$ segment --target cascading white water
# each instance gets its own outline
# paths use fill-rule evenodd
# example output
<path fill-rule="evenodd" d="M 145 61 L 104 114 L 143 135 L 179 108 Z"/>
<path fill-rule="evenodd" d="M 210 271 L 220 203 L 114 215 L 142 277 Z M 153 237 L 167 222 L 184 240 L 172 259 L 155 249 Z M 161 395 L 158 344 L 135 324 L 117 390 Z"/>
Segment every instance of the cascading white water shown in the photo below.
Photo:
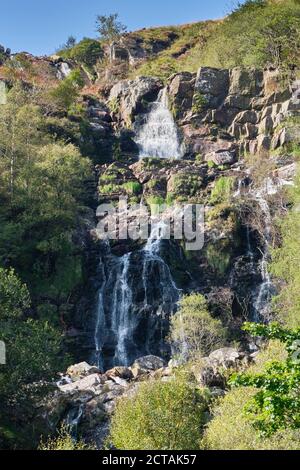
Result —
<path fill-rule="evenodd" d="M 71 72 L 71 69 L 68 63 L 64 62 L 60 62 L 57 66 L 57 75 L 58 79 L 62 80 L 69 76 Z"/>
<path fill-rule="evenodd" d="M 128 365 L 128 358 L 126 344 L 127 339 L 131 337 L 134 326 L 130 310 L 132 302 L 132 293 L 129 281 L 129 273 L 131 253 L 125 255 L 120 259 L 119 266 L 119 271 L 114 293 L 114 299 L 112 317 L 112 327 L 117 339 L 117 345 L 115 351 L 115 356 L 114 360 L 116 364 L 124 365 Z"/>
<path fill-rule="evenodd" d="M 171 159 L 180 159 L 182 156 L 182 150 L 178 135 L 178 130 L 171 112 L 168 107 L 168 99 L 167 90 L 166 88 L 160 91 L 157 101 L 152 104 L 150 112 L 145 117 L 145 122 L 137 130 L 135 142 L 136 142 L 139 148 L 139 155 L 140 159 L 149 157 Z"/>
<path fill-rule="evenodd" d="M 100 369 L 104 370 L 103 348 L 107 332 L 114 338 L 114 356 L 112 361 L 113 365 L 130 365 L 136 350 L 134 335 L 137 331 L 139 312 L 147 311 L 150 316 L 149 310 L 159 315 L 169 314 L 174 310 L 179 297 L 179 292 L 172 277 L 169 267 L 160 254 L 160 250 L 164 232 L 165 224 L 160 221 L 153 224 L 150 236 L 144 248 L 136 252 L 131 252 L 119 257 L 109 254 L 109 275 L 105 277 L 104 268 L 105 260 L 101 260 L 102 270 L 101 277 L 102 283 L 98 292 L 94 336 L 94 361 Z M 134 296 L 138 287 L 135 282 L 136 277 L 136 261 L 141 267 L 142 278 L 140 282 L 143 293 L 143 303 L 138 302 Z M 144 344 L 143 350 L 150 354 L 146 344 Z M 159 306 L 152 305 L 159 299 Z M 135 254 L 137 260 L 132 259 Z"/>
<path fill-rule="evenodd" d="M 271 299 L 274 291 L 273 286 L 270 275 L 268 270 L 269 252 L 269 248 L 271 241 L 271 217 L 269 205 L 266 199 L 259 193 L 258 194 L 255 199 L 258 201 L 261 211 L 264 216 L 264 232 L 263 236 L 264 240 L 264 245 L 262 253 L 261 267 L 260 271 L 261 273 L 262 283 L 254 294 L 257 296 L 254 305 L 254 316 L 253 320 L 258 322 L 262 319 L 267 319 L 269 312 L 269 308 Z"/>

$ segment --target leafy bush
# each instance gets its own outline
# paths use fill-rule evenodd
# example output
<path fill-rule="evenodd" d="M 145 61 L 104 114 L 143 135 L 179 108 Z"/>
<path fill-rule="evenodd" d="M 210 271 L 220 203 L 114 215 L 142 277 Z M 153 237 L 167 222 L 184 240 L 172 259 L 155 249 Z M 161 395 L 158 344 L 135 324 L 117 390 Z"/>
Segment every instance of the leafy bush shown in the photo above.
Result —
<path fill-rule="evenodd" d="M 285 429 L 284 431 L 278 431 L 269 437 L 263 437 L 259 433 L 253 426 L 248 414 L 245 412 L 245 408 L 254 397 L 256 392 L 254 387 L 241 387 L 233 389 L 227 393 L 225 397 L 214 403 L 212 410 L 213 414 L 213 418 L 208 425 L 201 445 L 206 449 L 211 450 L 294 450 L 299 449 L 299 440 L 300 434 L 298 430 Z M 267 347 L 259 353 L 255 365 L 251 366 L 247 373 L 254 375 L 263 373 L 267 365 L 272 361 L 282 361 L 286 360 L 287 355 L 281 342 L 275 340 L 271 340 Z"/>
<path fill-rule="evenodd" d="M 287 360 L 280 362 L 274 361 L 267 365 L 263 372 L 255 374 L 248 373 L 240 374 L 236 374 L 231 378 L 230 383 L 235 386 L 251 386 L 259 389 L 247 406 L 246 410 L 250 420 L 261 435 L 269 437 L 278 431 L 283 431 L 286 429 L 300 429 L 300 399 L 299 395 L 300 377 L 299 345 L 300 343 L 300 328 L 293 330 L 285 329 L 277 323 L 273 323 L 269 325 L 261 325 L 248 323 L 244 325 L 244 329 L 253 335 L 267 338 L 280 340 L 285 345 L 288 355 Z"/>
<path fill-rule="evenodd" d="M 212 190 L 210 199 L 210 203 L 213 204 L 221 203 L 226 202 L 229 200 L 234 184 L 234 178 L 232 177 L 220 177 L 216 182 Z"/>
<path fill-rule="evenodd" d="M 80 89 L 84 86 L 84 82 L 81 76 L 80 70 L 73 70 L 66 78 L 59 83 L 59 85 L 50 92 L 50 96 L 54 99 L 58 106 L 62 108 L 67 111 L 75 104 L 79 96 Z"/>
<path fill-rule="evenodd" d="M 78 64 L 82 64 L 91 67 L 97 63 L 97 61 L 103 57 L 103 50 L 101 44 L 96 40 L 85 38 L 73 47 L 66 50 L 60 51 L 59 54 L 66 59 L 75 60 Z"/>
<path fill-rule="evenodd" d="M 126 182 L 128 183 L 124 183 L 122 187 L 126 190 L 129 194 L 136 195 L 140 194 L 142 190 L 142 185 L 138 182 Z"/>
<path fill-rule="evenodd" d="M 194 114 L 200 113 L 206 108 L 207 104 L 207 100 L 203 94 L 199 93 L 195 93 L 193 97 L 193 99 L 192 110 Z"/>
<path fill-rule="evenodd" d="M 279 224 L 279 230 L 281 234 L 282 241 L 281 246 L 272 251 L 272 262 L 270 268 L 273 275 L 284 282 L 278 295 L 274 300 L 274 305 L 278 316 L 288 327 L 300 327 L 300 321 L 299 313 L 300 309 L 300 274 L 299 270 L 300 260 L 300 242 L 299 238 L 300 228 L 300 216 L 298 208 L 300 201 L 300 175 L 299 172 L 295 180 L 295 185 L 290 193 L 292 208 L 288 214 Z"/>
<path fill-rule="evenodd" d="M 154 381 L 141 384 L 138 390 L 134 396 L 122 399 L 118 402 L 115 414 L 112 419 L 110 440 L 117 449 L 122 450 L 180 450 L 187 449 L 191 450 L 198 449 L 200 437 L 203 431 L 203 426 L 205 422 L 205 413 L 208 403 L 208 398 L 204 392 L 199 390 L 194 384 L 189 382 L 186 377 L 177 377 L 168 382 Z"/>
<path fill-rule="evenodd" d="M 26 285 L 22 283 L 18 277 L 15 274 L 13 269 L 5 270 L 0 267 L 0 321 L 7 320 L 17 319 L 21 318 L 27 308 L 28 309 L 30 306 L 30 296 Z"/>
<path fill-rule="evenodd" d="M 174 348 L 188 357 L 202 356 L 208 354 L 214 349 L 221 345 L 225 337 L 225 331 L 220 320 L 212 318 L 208 310 L 205 298 L 199 294 L 193 294 L 191 295 L 182 297 L 179 303 L 179 308 L 175 315 L 171 318 L 171 327 L 170 338 Z"/>
<path fill-rule="evenodd" d="M 72 436 L 68 427 L 66 426 L 62 426 L 58 433 L 58 437 L 50 438 L 45 442 L 42 440 L 39 447 L 39 450 L 44 451 L 80 451 L 95 450 L 94 447 L 85 443 L 80 439 L 75 441 Z"/>

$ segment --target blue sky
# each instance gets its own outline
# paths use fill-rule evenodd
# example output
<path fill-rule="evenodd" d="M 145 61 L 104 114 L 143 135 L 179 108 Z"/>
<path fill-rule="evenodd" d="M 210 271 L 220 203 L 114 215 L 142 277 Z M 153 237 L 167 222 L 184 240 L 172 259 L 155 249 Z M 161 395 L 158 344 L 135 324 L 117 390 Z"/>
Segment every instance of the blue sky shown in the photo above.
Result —
<path fill-rule="evenodd" d="M 127 25 L 129 30 L 135 30 L 144 27 L 185 23 L 199 20 L 223 17 L 228 11 L 233 2 L 232 0 L 84 0 L 2 0 L 0 10 L 0 43 L 14 51 L 27 51 L 37 55 L 53 53 L 60 44 L 64 43 L 68 36 L 73 35 L 80 39 L 84 36 L 95 37 L 95 18 L 97 14 L 106 14 L 118 12 L 123 23 Z"/>

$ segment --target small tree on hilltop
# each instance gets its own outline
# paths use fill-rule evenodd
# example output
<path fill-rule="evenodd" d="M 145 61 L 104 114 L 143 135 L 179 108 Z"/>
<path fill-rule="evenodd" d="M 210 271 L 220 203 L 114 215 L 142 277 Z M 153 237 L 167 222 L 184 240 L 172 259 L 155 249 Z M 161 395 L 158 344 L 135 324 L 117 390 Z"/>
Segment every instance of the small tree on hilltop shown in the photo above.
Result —
<path fill-rule="evenodd" d="M 100 38 L 108 42 L 111 47 L 113 42 L 118 40 L 127 30 L 127 27 L 121 23 L 118 19 L 118 14 L 116 13 L 107 16 L 105 15 L 98 15 L 96 21 L 96 29 L 100 36 Z"/>

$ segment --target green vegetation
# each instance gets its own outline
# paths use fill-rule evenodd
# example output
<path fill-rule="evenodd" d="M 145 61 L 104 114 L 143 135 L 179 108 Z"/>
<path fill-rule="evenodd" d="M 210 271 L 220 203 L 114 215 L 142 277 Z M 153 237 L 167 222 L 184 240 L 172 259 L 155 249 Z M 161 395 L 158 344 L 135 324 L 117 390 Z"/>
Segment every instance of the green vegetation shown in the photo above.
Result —
<path fill-rule="evenodd" d="M 212 204 L 216 204 L 223 203 L 228 201 L 231 195 L 234 184 L 234 180 L 235 181 L 233 177 L 220 177 L 216 182 L 212 190 L 210 199 L 210 203 Z"/>
<path fill-rule="evenodd" d="M 207 104 L 207 100 L 204 95 L 203 95 L 200 93 L 195 93 L 193 97 L 193 102 L 192 109 L 193 113 L 197 114 L 202 112 L 206 108 Z"/>
<path fill-rule="evenodd" d="M 268 437 L 279 431 L 283 431 L 286 429 L 300 429 L 300 399 L 299 395 L 300 373 L 299 348 L 300 340 L 300 328 L 292 330 L 285 329 L 277 323 L 272 323 L 268 325 L 260 325 L 248 323 L 243 328 L 253 335 L 273 339 L 280 340 L 285 346 L 288 353 L 288 357 L 284 362 L 274 361 L 267 365 L 263 372 L 256 374 L 247 373 L 234 375 L 231 379 L 232 386 L 251 386 L 259 389 L 247 406 L 246 410 L 253 425 L 262 435 Z"/>
<path fill-rule="evenodd" d="M 80 70 L 78 69 L 71 72 L 68 77 L 61 81 L 57 87 L 50 92 L 52 98 L 57 104 L 60 107 L 64 110 L 69 111 L 76 102 L 79 96 L 80 91 L 84 85 Z"/>
<path fill-rule="evenodd" d="M 186 449 L 193 450 L 199 448 L 199 441 L 205 422 L 205 414 L 208 404 L 208 397 L 205 391 L 200 391 L 194 383 L 186 376 L 180 376 L 167 382 L 155 381 L 141 384 L 136 394 L 132 397 L 121 399 L 117 405 L 116 411 L 112 421 L 110 440 L 117 449 L 122 450 L 182 450 Z"/>
<path fill-rule="evenodd" d="M 228 250 L 227 243 L 218 242 L 220 243 L 211 243 L 207 246 L 206 251 L 206 256 L 208 263 L 213 270 L 220 275 L 223 276 L 227 270 L 230 264 L 231 254 Z"/>
<path fill-rule="evenodd" d="M 199 294 L 193 294 L 191 295 L 182 297 L 179 303 L 179 308 L 175 315 L 171 318 L 171 326 L 170 339 L 176 349 L 180 352 L 186 349 L 185 353 L 190 359 L 207 355 L 213 350 L 221 346 L 225 336 L 225 331 L 220 320 L 215 319 L 210 315 L 205 298 Z"/>
<path fill-rule="evenodd" d="M 300 195 L 300 174 L 298 173 L 295 182 L 295 186 L 290 192 L 292 207 L 286 217 L 279 222 L 279 229 L 281 234 L 282 240 L 281 246 L 273 250 L 272 257 L 271 270 L 274 276 L 284 281 L 281 291 L 274 300 L 275 305 L 275 309 L 280 320 L 284 321 L 286 325 L 292 327 L 300 327 L 300 318 L 299 314 L 300 308 L 300 273 L 298 268 L 300 261 L 300 242 L 299 238 L 300 228 L 300 215 L 299 211 Z"/>
<path fill-rule="evenodd" d="M 38 450 L 45 451 L 82 451 L 95 450 L 95 447 L 86 444 L 80 439 L 74 439 L 71 434 L 67 426 L 62 426 L 58 433 L 58 437 L 50 438 L 45 442 L 41 442 Z"/>
<path fill-rule="evenodd" d="M 100 36 L 100 38 L 106 41 L 112 42 L 119 39 L 121 35 L 125 33 L 127 28 L 118 19 L 118 14 L 112 14 L 107 16 L 103 15 L 98 15 L 96 21 L 96 29 Z"/>
<path fill-rule="evenodd" d="M 77 62 L 78 64 L 83 65 L 90 67 L 94 66 L 98 60 L 102 59 L 103 55 L 103 50 L 101 45 L 99 41 L 91 39 L 85 38 L 77 44 L 67 46 L 62 50 L 58 52 L 63 58 L 73 60 Z"/>
<path fill-rule="evenodd" d="M 138 182 L 126 182 L 128 183 L 124 183 L 122 186 L 126 191 L 128 193 L 132 195 L 139 195 L 142 191 L 142 185 Z"/>

